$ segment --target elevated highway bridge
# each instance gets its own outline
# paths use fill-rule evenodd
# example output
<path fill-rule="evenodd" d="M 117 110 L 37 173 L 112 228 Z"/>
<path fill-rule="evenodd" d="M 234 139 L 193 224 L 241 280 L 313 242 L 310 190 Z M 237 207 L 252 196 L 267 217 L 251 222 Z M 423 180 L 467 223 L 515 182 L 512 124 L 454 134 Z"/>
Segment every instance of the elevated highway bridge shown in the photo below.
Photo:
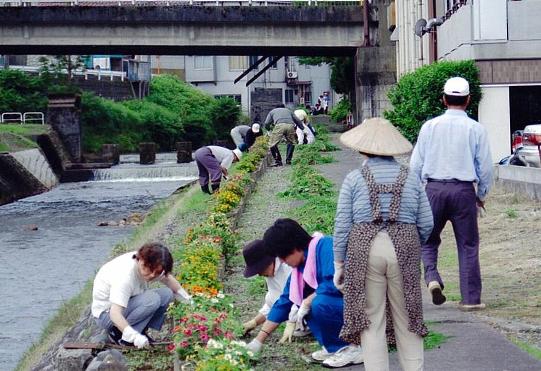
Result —
<path fill-rule="evenodd" d="M 173 55 L 346 56 L 355 56 L 355 78 L 357 107 L 356 120 L 381 115 L 387 104 L 386 92 L 396 81 L 395 47 L 391 42 L 387 24 L 388 0 L 342 1 L 305 0 L 285 1 L 246 1 L 140 0 L 93 1 L 73 0 L 34 0 L 24 1 L 0 0 L 0 54 L 38 54 L 61 55 L 106 54 Z"/>

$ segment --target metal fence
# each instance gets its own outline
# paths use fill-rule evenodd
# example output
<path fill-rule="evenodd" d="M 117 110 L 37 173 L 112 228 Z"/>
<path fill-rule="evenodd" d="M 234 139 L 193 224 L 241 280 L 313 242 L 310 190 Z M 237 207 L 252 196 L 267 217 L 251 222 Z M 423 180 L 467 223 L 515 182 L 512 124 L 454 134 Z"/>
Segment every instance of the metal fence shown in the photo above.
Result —
<path fill-rule="evenodd" d="M 350 6 L 354 5 L 358 6 L 362 6 L 364 0 L 353 1 L 349 0 L 245 0 L 241 1 L 229 0 L 111 0 L 51 0 L 28 0 L 24 1 L 4 0 L 0 0 L 0 6 L 12 6 L 16 7 L 37 6 L 131 6 L 135 5 L 140 6 L 149 6 L 162 5 L 166 6 L 175 5 L 210 6 Z"/>
<path fill-rule="evenodd" d="M 127 73 L 122 71 L 115 71 L 96 69 L 86 69 L 84 70 L 75 70 L 71 71 L 72 75 L 77 76 L 84 76 L 85 80 L 90 76 L 96 76 L 99 81 L 103 78 L 109 78 L 112 82 L 115 77 L 123 81 L 127 77 Z M 6 68 L 27 72 L 36 73 L 40 74 L 40 67 L 36 66 L 28 66 L 10 65 Z M 69 72 L 65 69 L 59 71 L 65 75 Z"/>
<path fill-rule="evenodd" d="M 5 112 L 0 115 L 0 123 L 5 124 L 15 123 L 22 124 L 45 124 L 44 117 L 44 112 L 27 112 L 23 113 L 19 112 Z"/>

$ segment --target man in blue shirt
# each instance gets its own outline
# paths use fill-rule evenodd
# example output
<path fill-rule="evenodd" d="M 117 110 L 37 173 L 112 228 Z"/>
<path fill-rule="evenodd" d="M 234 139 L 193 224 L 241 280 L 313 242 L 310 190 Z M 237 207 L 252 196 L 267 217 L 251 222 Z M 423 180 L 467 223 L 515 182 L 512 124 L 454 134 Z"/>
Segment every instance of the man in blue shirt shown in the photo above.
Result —
<path fill-rule="evenodd" d="M 428 241 L 422 245 L 422 258 L 425 271 L 425 279 L 434 304 L 441 305 L 446 299 L 442 292 L 444 285 L 437 269 L 438 248 L 441 242 L 440 235 L 447 221 L 452 223 L 458 250 L 460 281 L 460 289 L 462 300 L 459 304 L 459 308 L 466 311 L 484 309 L 485 305 L 481 301 L 481 291 L 482 287 L 479 260 L 479 237 L 477 219 L 478 208 L 484 208 L 484 201 L 491 186 L 493 168 L 486 129 L 476 121 L 468 117 L 465 111 L 470 102 L 469 82 L 459 76 L 448 79 L 444 87 L 443 101 L 448 109 L 444 114 L 426 122 L 421 128 L 416 145 L 411 156 L 410 167 L 426 185 L 426 193 L 430 202 L 434 220 L 434 227 Z"/>
<path fill-rule="evenodd" d="M 282 322 L 287 321 L 292 304 L 296 304 L 300 306 L 297 316 L 297 326 L 302 326 L 307 323 L 322 349 L 311 354 L 313 359 L 323 362 L 325 367 L 341 367 L 352 364 L 359 364 L 364 361 L 360 347 L 348 344 L 338 337 L 343 324 L 343 298 L 341 292 L 333 285 L 334 266 L 332 238 L 317 233 L 311 236 L 295 221 L 291 219 L 279 219 L 265 232 L 263 240 L 268 254 L 279 258 L 294 269 L 287 281 L 282 294 L 273 306 L 257 337 L 248 344 L 248 349 L 254 352 L 259 352 L 265 340 L 278 326 Z"/>

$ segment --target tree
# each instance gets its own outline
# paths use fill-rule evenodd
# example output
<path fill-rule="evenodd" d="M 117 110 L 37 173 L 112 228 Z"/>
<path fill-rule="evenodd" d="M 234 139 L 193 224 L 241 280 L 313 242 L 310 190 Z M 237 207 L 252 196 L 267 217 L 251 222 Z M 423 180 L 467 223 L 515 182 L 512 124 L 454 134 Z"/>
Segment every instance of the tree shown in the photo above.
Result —
<path fill-rule="evenodd" d="M 319 66 L 325 63 L 331 66 L 331 88 L 339 94 L 347 95 L 350 101 L 354 101 L 355 84 L 354 71 L 354 57 L 299 57 L 299 63 L 303 65 L 315 65 Z"/>

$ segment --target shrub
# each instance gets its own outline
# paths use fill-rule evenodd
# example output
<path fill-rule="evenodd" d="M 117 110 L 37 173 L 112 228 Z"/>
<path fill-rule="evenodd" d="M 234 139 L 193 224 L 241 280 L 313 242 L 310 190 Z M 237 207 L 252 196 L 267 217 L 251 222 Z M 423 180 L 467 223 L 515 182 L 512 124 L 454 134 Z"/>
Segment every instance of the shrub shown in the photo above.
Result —
<path fill-rule="evenodd" d="M 47 90 L 46 86 L 40 78 L 36 76 L 32 76 L 20 71 L 7 69 L 9 70 L 0 70 L 0 112 L 17 112 L 40 111 L 45 111 L 47 107 Z"/>
<path fill-rule="evenodd" d="M 338 104 L 334 106 L 330 113 L 331 118 L 335 121 L 338 122 L 342 121 L 346 119 L 347 115 L 352 109 L 351 102 L 346 98 L 342 98 L 338 103 Z"/>
<path fill-rule="evenodd" d="M 393 110 L 384 112 L 384 117 L 391 121 L 410 141 L 414 142 L 423 123 L 427 120 L 442 114 L 445 109 L 442 102 L 443 87 L 447 79 L 454 76 L 460 76 L 469 81 L 470 86 L 471 102 L 468 108 L 468 114 L 476 119 L 481 93 L 478 69 L 473 61 L 468 61 L 444 61 L 425 66 L 403 76 L 395 87 L 390 90 L 388 96 L 393 106 Z"/>
<path fill-rule="evenodd" d="M 224 138 L 229 137 L 230 130 L 234 127 L 239 120 L 240 114 L 240 107 L 235 99 L 228 97 L 218 97 L 211 108 L 211 116 L 212 124 L 218 138 Z"/>

